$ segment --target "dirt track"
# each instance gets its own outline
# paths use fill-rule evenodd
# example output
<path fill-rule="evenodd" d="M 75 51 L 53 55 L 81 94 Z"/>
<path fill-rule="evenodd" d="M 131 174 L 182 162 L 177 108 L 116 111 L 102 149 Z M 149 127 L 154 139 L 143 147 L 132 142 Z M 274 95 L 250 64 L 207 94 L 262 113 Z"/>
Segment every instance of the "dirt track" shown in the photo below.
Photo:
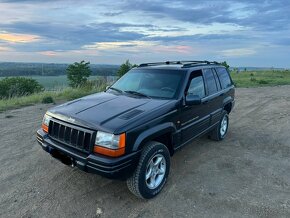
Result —
<path fill-rule="evenodd" d="M 55 160 L 42 150 L 36 141 L 35 131 L 40 127 L 41 119 L 48 106 L 40 105 L 28 107 L 0 114 L 0 217 L 139 217 L 250 217 L 290 217 L 290 85 L 281 87 L 248 89 L 237 89 L 236 96 L 236 106 L 230 117 L 230 128 L 227 138 L 219 143 L 211 141 L 205 137 L 198 139 L 175 154 L 173 158 L 168 182 L 161 194 L 153 200 L 147 201 L 136 199 L 127 189 L 125 182 L 108 180 L 97 175 L 87 174 L 79 170 L 68 167 Z"/>

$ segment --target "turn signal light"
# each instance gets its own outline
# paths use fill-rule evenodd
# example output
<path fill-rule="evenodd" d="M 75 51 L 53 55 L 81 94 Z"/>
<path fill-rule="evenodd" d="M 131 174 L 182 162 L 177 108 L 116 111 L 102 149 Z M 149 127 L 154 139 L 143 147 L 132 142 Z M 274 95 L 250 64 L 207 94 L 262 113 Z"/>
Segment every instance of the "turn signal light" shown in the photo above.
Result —
<path fill-rule="evenodd" d="M 48 133 L 48 126 L 47 126 L 44 124 L 42 124 L 42 130 L 47 133 Z"/>

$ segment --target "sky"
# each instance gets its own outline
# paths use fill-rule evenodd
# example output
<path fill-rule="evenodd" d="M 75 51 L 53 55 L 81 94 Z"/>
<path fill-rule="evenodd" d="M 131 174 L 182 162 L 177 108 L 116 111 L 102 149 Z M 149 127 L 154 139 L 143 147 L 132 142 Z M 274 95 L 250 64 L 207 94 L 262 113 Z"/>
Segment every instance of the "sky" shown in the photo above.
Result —
<path fill-rule="evenodd" d="M 290 68 L 290 0 L 243 0 L 239 1 L 229 0 L 190 0 L 171 1 L 167 0 L 97 0 L 51 0 L 47 1 L 31 0 L 0 0 L 0 61 L 21 62 L 70 63 L 83 60 L 99 64 L 122 64 L 127 58 L 133 63 L 153 62 L 171 60 L 196 60 L 227 61 L 231 66 L 276 67 Z"/>

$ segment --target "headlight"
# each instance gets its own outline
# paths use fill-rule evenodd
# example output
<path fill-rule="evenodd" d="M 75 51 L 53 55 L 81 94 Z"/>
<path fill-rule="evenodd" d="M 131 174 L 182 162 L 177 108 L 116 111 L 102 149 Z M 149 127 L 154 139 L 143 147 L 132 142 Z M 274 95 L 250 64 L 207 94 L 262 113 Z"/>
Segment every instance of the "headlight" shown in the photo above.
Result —
<path fill-rule="evenodd" d="M 43 118 L 42 125 L 42 127 L 43 131 L 48 133 L 49 124 L 51 117 L 46 114 L 45 114 Z"/>
<path fill-rule="evenodd" d="M 100 131 L 98 131 L 97 134 L 95 142 L 94 152 L 99 153 L 106 155 L 115 157 L 118 156 L 119 156 L 125 153 L 125 140 L 126 136 L 125 133 L 119 135 L 115 135 L 113 134 Z"/>

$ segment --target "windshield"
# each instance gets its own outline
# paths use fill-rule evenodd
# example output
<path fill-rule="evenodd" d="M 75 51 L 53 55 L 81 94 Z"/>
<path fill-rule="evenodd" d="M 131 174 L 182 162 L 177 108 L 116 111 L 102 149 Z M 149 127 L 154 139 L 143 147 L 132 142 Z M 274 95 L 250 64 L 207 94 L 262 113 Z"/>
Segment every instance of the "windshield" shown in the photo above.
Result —
<path fill-rule="evenodd" d="M 146 69 L 139 70 L 133 69 L 120 78 L 116 83 L 112 85 L 111 89 L 115 91 L 124 92 L 132 94 L 137 94 L 140 96 L 144 96 L 152 98 L 175 98 L 178 93 L 181 81 L 184 74 L 182 72 L 174 70 L 160 70 L 156 69 L 144 70 Z"/>

